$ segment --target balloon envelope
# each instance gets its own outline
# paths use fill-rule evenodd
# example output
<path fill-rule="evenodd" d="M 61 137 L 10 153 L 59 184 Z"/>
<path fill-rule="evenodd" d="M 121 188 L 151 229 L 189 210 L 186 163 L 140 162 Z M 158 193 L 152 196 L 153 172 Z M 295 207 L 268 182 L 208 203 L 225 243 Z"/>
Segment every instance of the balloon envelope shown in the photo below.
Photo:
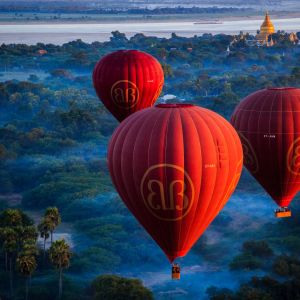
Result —
<path fill-rule="evenodd" d="M 102 58 L 95 66 L 93 74 L 93 83 L 98 96 L 109 111 L 120 121 L 137 111 L 152 106 L 160 95 L 164 82 L 164 77 L 162 68 L 160 64 L 154 57 L 147 53 L 135 50 L 121 50 L 109 54 Z"/>
<path fill-rule="evenodd" d="M 231 118 L 231 122 L 238 132 L 243 145 L 244 155 L 244 165 L 276 202 L 279 206 L 283 207 L 288 206 L 292 199 L 298 191 L 300 187 L 300 90 L 295 88 L 270 88 L 255 92 L 244 99 L 236 108 Z"/>
<path fill-rule="evenodd" d="M 115 187 L 128 208 L 163 250 L 170 261 L 185 255 L 217 215 L 226 203 L 238 183 L 242 166 L 242 147 L 237 134 L 230 123 L 217 114 L 209 110 L 191 105 L 161 104 L 154 107 L 143 110 L 134 114 L 121 123 L 114 133 L 109 144 L 108 159 L 110 173 Z"/>

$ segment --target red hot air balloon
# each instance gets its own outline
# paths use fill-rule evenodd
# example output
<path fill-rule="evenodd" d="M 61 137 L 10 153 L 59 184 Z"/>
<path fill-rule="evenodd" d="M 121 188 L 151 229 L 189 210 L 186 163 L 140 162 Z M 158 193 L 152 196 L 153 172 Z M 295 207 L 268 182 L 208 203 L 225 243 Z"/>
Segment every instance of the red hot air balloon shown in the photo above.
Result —
<path fill-rule="evenodd" d="M 164 82 L 164 77 L 162 68 L 159 62 L 152 56 L 144 52 L 133 50 L 120 50 L 107 55 L 100 60 L 95 66 L 93 74 L 93 83 L 98 96 L 109 111 L 110 111 L 120 122 L 133 113 L 142 109 L 152 106 L 160 95 Z"/>
<path fill-rule="evenodd" d="M 290 211 L 287 207 L 290 203 L 300 187 L 300 89 L 292 88 L 270 88 L 255 92 L 244 99 L 236 108 L 232 117 L 231 122 L 238 132 L 242 142 L 244 151 L 244 163 L 246 167 L 250 172 L 281 208 L 274 213 L 278 217 L 286 217 L 291 215 Z"/>
<path fill-rule="evenodd" d="M 154 107 L 146 109 L 134 114 L 121 123 L 114 133 L 109 144 L 108 159 L 110 173 L 116 189 L 127 206 L 132 213 L 162 249 L 172 263 L 177 258 L 185 255 L 199 238 L 224 206 L 237 185 L 242 167 L 242 147 L 237 134 L 229 122 L 217 114 L 209 110 L 188 104 L 160 104 Z"/>

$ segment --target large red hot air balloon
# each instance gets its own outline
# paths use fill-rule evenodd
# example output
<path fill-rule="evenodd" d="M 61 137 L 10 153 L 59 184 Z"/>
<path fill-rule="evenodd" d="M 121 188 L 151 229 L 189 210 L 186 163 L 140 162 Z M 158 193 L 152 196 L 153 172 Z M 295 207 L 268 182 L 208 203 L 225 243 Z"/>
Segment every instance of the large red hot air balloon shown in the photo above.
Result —
<path fill-rule="evenodd" d="M 292 88 L 270 88 L 255 92 L 244 99 L 236 108 L 232 117 L 231 122 L 238 132 L 242 142 L 244 151 L 244 163 L 246 167 L 257 180 L 282 209 L 276 210 L 276 216 L 281 217 L 290 216 L 290 211 L 287 207 L 300 188 L 300 89 Z"/>
<path fill-rule="evenodd" d="M 160 104 L 152 108 L 145 109 L 132 115 L 122 122 L 115 131 L 110 141 L 108 153 L 109 170 L 114 184 L 121 197 L 129 209 L 141 224 L 163 250 L 171 262 L 178 257 L 184 256 L 198 239 L 224 206 L 237 185 L 242 170 L 242 147 L 237 134 L 229 122 L 217 114 L 209 110 L 188 104 Z"/>
<path fill-rule="evenodd" d="M 107 108 L 120 122 L 131 114 L 139 110 L 152 106 L 160 95 L 164 82 L 164 77 L 162 68 L 160 64 L 154 57 L 147 53 L 135 50 L 120 50 L 107 55 L 100 60 L 94 68 L 93 77 L 94 86 L 98 96 Z"/>

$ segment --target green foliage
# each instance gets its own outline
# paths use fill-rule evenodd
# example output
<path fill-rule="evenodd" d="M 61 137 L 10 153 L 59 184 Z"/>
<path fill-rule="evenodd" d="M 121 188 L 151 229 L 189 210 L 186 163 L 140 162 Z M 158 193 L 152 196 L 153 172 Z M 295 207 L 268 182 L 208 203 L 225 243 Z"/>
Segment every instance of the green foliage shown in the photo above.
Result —
<path fill-rule="evenodd" d="M 10 292 L 9 291 L 10 298 L 14 298 L 14 266 L 16 265 L 19 272 L 28 277 L 33 273 L 37 266 L 35 256 L 37 253 L 37 231 L 31 219 L 22 211 L 18 209 L 6 209 L 0 213 L 0 243 L 2 252 L 5 258 L 5 270 L 8 272 Z M 28 281 L 26 287 L 26 300 L 28 295 Z"/>
<path fill-rule="evenodd" d="M 275 260 L 273 264 L 273 272 L 281 276 L 294 276 L 298 278 L 300 278 L 300 261 L 295 257 L 284 256 L 280 256 L 275 259 Z"/>
<path fill-rule="evenodd" d="M 20 273 L 25 276 L 31 276 L 32 274 L 35 270 L 37 266 L 36 261 L 34 256 L 26 255 L 21 255 L 21 256 L 17 258 L 17 267 Z"/>
<path fill-rule="evenodd" d="M 61 217 L 59 211 L 57 207 L 48 207 L 45 212 L 44 216 L 44 220 L 43 222 L 48 225 L 48 228 L 50 232 L 51 236 L 51 242 L 52 244 L 53 237 L 53 233 L 56 228 L 61 222 Z"/>
<path fill-rule="evenodd" d="M 58 299 L 61 299 L 62 295 L 63 287 L 63 270 L 69 268 L 70 264 L 70 261 L 72 254 L 70 247 L 63 238 L 62 240 L 58 240 L 52 243 L 50 248 L 49 251 L 49 256 L 50 260 L 53 265 L 59 272 L 59 284 Z"/>
<path fill-rule="evenodd" d="M 121 261 L 120 257 L 116 255 L 112 252 L 102 248 L 98 247 L 91 247 L 86 250 L 74 255 L 73 262 L 70 270 L 78 272 L 85 272 L 92 271 L 96 270 L 100 272 L 109 272 L 116 269 L 119 265 Z"/>
<path fill-rule="evenodd" d="M 72 278 L 68 280 L 69 272 L 85 279 L 84 273 L 96 269 L 100 272 L 111 272 L 119 269 L 121 264 L 126 268 L 140 264 L 152 266 L 161 261 L 162 255 L 149 237 L 133 218 L 117 196 L 110 197 L 114 191 L 108 172 L 105 156 L 109 138 L 118 124 L 101 103 L 94 92 L 90 75 L 96 62 L 107 53 L 119 49 L 139 49 L 150 53 L 160 60 L 165 73 L 165 83 L 163 94 L 174 94 L 177 98 L 212 109 L 229 118 L 236 104 L 245 96 L 259 89 L 274 85 L 291 86 L 300 84 L 299 66 L 300 48 L 286 42 L 287 34 L 279 33 L 273 37 L 279 43 L 273 48 L 248 48 L 243 40 L 231 46 L 231 53 L 227 56 L 226 49 L 235 37 L 227 35 L 206 35 L 183 38 L 174 34 L 168 40 L 139 34 L 129 38 L 117 31 L 112 34 L 110 42 L 88 44 L 78 40 L 60 46 L 39 44 L 35 45 L 0 45 L 0 59 L 8 69 L 37 70 L 36 75 L 28 74 L 28 81 L 9 81 L 0 83 L 1 124 L 0 129 L 0 193 L 18 193 L 23 195 L 22 205 L 28 209 L 44 209 L 49 206 L 58 207 L 65 220 L 74 222 L 76 230 L 83 235 L 86 242 L 73 256 L 72 265 L 64 277 L 65 288 L 63 298 L 68 299 L 84 298 L 86 279 L 81 285 Z M 236 292 L 227 290 L 215 291 L 209 295 L 215 299 L 271 299 L 298 299 L 298 263 L 296 259 L 274 256 L 269 244 L 277 251 L 284 249 L 298 255 L 299 245 L 299 218 L 294 217 L 272 225 L 261 232 L 267 241 L 248 241 L 243 244 L 242 253 L 233 259 L 230 266 L 233 270 L 253 270 L 261 267 L 264 271 L 272 269 L 275 275 L 288 276 L 289 281 L 281 283 L 266 278 L 253 280 Z M 32 221 L 19 210 L 1 212 L 0 219 L 1 255 L 5 258 L 5 252 L 15 264 L 16 258 L 26 272 L 25 262 L 34 258 L 39 265 L 33 276 L 42 276 L 43 280 L 33 280 L 30 299 L 54 299 L 58 294 L 48 287 L 57 284 L 51 276 L 49 263 L 37 254 L 36 243 L 37 233 Z M 206 261 L 218 263 L 227 258 L 229 250 L 218 243 L 210 244 L 203 237 L 192 250 Z M 40 222 L 38 229 L 45 242 L 61 220 L 56 208 L 51 208 Z M 51 260 L 55 267 L 59 267 L 60 257 L 65 257 L 64 266 L 68 266 L 70 259 L 70 248 L 59 246 L 55 243 L 50 251 Z M 229 216 L 221 214 L 212 225 L 219 229 L 230 228 L 232 221 Z M 7 289 L 7 281 L 0 280 L 0 291 Z M 23 287 L 16 291 L 18 298 L 23 292 Z M 41 49 L 46 50 L 47 54 L 39 55 Z M 244 188 L 253 189 L 252 185 L 245 184 Z M 58 248 L 64 248 L 63 254 L 59 254 Z M 112 278 L 107 285 L 117 282 Z M 40 72 L 44 72 L 49 76 L 45 78 Z M 2 278 L 8 277 L 5 271 Z M 19 280 L 15 273 L 15 281 Z"/>
<path fill-rule="evenodd" d="M 266 292 L 256 288 L 244 286 L 242 287 L 241 287 L 237 294 L 236 299 L 245 300 L 253 300 L 251 299 L 260 300 L 273 300 L 273 299 L 272 295 Z"/>
<path fill-rule="evenodd" d="M 52 229 L 52 225 L 50 219 L 45 218 L 44 217 L 38 225 L 37 228 L 41 238 L 43 239 L 43 247 L 44 257 L 45 259 L 46 251 L 46 242 L 50 235 L 51 229 Z"/>
<path fill-rule="evenodd" d="M 149 300 L 153 299 L 151 291 L 144 287 L 141 281 L 137 279 L 128 279 L 113 275 L 103 275 L 98 277 L 93 281 L 91 286 L 93 297 L 93 299 L 98 300 L 102 299 L 111 300 L 121 300 L 125 299 L 132 300 L 137 300 L 141 299 L 145 300 Z"/>
<path fill-rule="evenodd" d="M 233 293 L 231 290 L 224 288 L 218 288 L 214 286 L 213 286 L 206 288 L 206 294 L 208 295 L 209 299 L 214 300 L 233 300 Z"/>
<path fill-rule="evenodd" d="M 70 72 L 64 69 L 56 69 L 50 72 L 51 76 L 61 78 L 71 78 L 72 76 Z"/>
<path fill-rule="evenodd" d="M 240 255 L 238 255 L 235 257 L 234 258 L 230 264 L 230 269 L 235 270 L 244 269 L 248 270 L 252 270 L 260 268 L 262 265 L 262 263 L 256 258 L 253 255 L 244 253 Z"/>
<path fill-rule="evenodd" d="M 175 76 L 174 75 L 174 73 L 171 66 L 167 64 L 162 64 L 163 72 L 164 70 L 164 75 L 166 78 L 171 77 Z"/>
<path fill-rule="evenodd" d="M 54 241 L 49 250 L 49 256 L 50 260 L 54 266 L 58 269 L 64 268 L 63 269 L 70 267 L 70 261 L 72 254 L 70 247 L 66 242 L 64 239 L 60 240 Z"/>
<path fill-rule="evenodd" d="M 273 250 L 271 249 L 266 241 L 256 241 L 250 240 L 252 241 L 247 241 L 243 243 L 242 254 L 238 255 L 234 257 L 230 264 L 230 269 L 234 270 L 243 269 L 253 270 L 255 269 L 262 268 L 267 262 L 266 258 L 270 258 L 273 254 Z"/>
<path fill-rule="evenodd" d="M 28 78 L 28 80 L 34 82 L 38 82 L 39 81 L 39 77 L 38 76 L 34 74 L 30 74 Z"/>
<path fill-rule="evenodd" d="M 33 221 L 22 211 L 18 209 L 6 209 L 0 213 L 0 227 L 9 227 L 16 228 L 19 226 L 29 226 L 33 225 Z"/>
<path fill-rule="evenodd" d="M 247 241 L 243 243 L 243 249 L 244 253 L 248 253 L 256 257 L 269 257 L 273 255 L 273 250 L 271 249 L 266 241 Z"/>

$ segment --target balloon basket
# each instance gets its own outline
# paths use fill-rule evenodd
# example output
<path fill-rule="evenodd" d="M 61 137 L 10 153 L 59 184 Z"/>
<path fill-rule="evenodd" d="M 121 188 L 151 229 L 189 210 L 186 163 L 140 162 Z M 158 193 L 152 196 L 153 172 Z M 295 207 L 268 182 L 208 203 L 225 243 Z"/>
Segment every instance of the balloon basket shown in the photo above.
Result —
<path fill-rule="evenodd" d="M 278 218 L 284 218 L 291 217 L 291 210 L 289 208 L 285 207 L 281 207 L 281 208 L 275 210 L 275 217 Z"/>
<path fill-rule="evenodd" d="M 180 268 L 179 264 L 172 264 L 172 280 L 180 280 Z"/>

